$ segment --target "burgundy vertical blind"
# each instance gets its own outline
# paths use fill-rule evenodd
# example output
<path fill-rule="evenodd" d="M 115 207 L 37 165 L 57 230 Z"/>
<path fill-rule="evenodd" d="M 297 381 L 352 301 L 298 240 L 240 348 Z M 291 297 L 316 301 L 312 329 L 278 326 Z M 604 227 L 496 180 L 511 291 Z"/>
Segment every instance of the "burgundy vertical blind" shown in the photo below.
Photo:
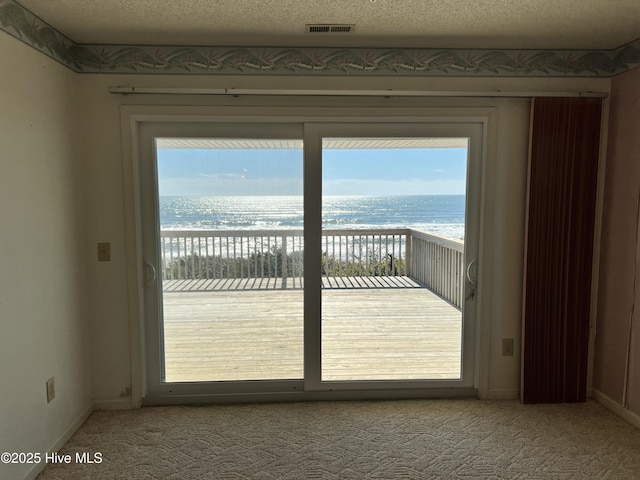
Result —
<path fill-rule="evenodd" d="M 535 98 L 532 103 L 529 163 L 527 230 L 525 244 L 525 269 L 524 282 L 521 396 L 524 403 L 582 402 L 586 400 L 587 362 L 594 229 L 602 101 L 598 98 Z"/>

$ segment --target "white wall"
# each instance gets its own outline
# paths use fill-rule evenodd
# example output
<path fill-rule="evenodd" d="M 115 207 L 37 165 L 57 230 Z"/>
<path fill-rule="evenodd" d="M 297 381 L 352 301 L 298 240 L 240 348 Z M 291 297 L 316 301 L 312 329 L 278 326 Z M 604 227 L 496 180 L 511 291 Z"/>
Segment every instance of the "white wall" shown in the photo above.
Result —
<path fill-rule="evenodd" d="M 150 95 L 144 96 L 119 96 L 108 93 L 108 87 L 118 85 L 177 87 L 293 88 L 382 89 L 386 88 L 436 90 L 498 90 L 569 91 L 582 90 L 609 91 L 609 79 L 541 79 L 383 78 L 231 77 L 85 75 L 80 78 L 80 97 L 83 105 L 84 149 L 87 166 L 87 207 L 92 214 L 88 221 L 88 245 L 103 241 L 112 241 L 113 262 L 106 264 L 89 263 L 92 293 L 90 299 L 93 337 L 94 395 L 98 406 L 113 407 L 131 405 L 126 393 L 132 385 L 132 373 L 138 366 L 131 364 L 129 302 L 135 307 L 135 298 L 128 297 L 126 245 L 136 233 L 125 230 L 125 197 L 127 185 L 123 183 L 120 126 L 120 106 L 126 105 L 211 105 L 214 113 L 216 105 L 286 105 L 355 106 L 355 112 L 369 101 L 362 99 L 279 99 L 199 97 Z M 521 99 L 445 99 L 423 100 L 424 105 L 488 106 L 497 108 L 497 138 L 488 158 L 485 174 L 484 262 L 482 310 L 479 337 L 483 353 L 480 359 L 480 384 L 484 396 L 495 398 L 517 398 L 519 392 L 521 297 L 528 127 L 528 101 Z M 501 338 L 515 338 L 515 356 L 501 357 Z M 378 100 L 375 104 L 417 105 L 414 99 Z"/>
<path fill-rule="evenodd" d="M 0 33 L 0 56 L 3 62 L 0 87 L 0 452 L 44 452 L 60 446 L 91 411 L 91 367 L 89 357 L 89 324 L 87 314 L 87 299 L 83 226 L 84 206 L 81 195 L 82 169 L 77 153 L 78 121 L 74 109 L 74 87 L 77 75 L 7 35 Z M 32 465 L 0 465 L 0 478 L 18 478 L 35 475 L 39 468 Z M 45 381 L 55 376 L 56 398 L 47 405 Z"/>
<path fill-rule="evenodd" d="M 596 398 L 637 425 L 640 425 L 640 318 L 636 304 L 640 298 L 638 261 L 638 210 L 640 206 L 640 138 L 637 133 L 640 128 L 640 68 L 618 76 L 613 79 L 606 172 L 606 188 L 603 209 L 602 245 L 600 261 L 597 330 L 595 345 L 594 385 Z"/>

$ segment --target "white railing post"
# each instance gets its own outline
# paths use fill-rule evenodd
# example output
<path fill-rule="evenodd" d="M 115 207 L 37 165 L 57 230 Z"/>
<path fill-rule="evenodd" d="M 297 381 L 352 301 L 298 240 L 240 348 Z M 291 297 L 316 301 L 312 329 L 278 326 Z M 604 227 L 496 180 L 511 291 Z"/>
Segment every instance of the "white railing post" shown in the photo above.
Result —
<path fill-rule="evenodd" d="M 287 237 L 285 233 L 282 237 L 282 254 L 281 259 L 282 279 L 282 288 L 285 289 L 287 288 Z"/>
<path fill-rule="evenodd" d="M 405 234 L 405 274 L 408 276 L 412 276 L 414 271 L 413 264 L 413 240 L 412 242 L 413 236 L 410 234 Z"/>

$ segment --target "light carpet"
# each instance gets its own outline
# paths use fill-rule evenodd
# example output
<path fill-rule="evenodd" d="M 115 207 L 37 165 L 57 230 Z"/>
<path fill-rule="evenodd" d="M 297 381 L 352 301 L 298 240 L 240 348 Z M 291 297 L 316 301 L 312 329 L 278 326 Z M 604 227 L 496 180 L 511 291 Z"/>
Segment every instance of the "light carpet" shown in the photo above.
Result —
<path fill-rule="evenodd" d="M 102 464 L 48 465 L 38 478 L 42 480 L 67 479 L 376 479 L 469 479 L 484 478 L 507 479 L 640 479 L 640 431 L 594 401 L 581 404 L 523 405 L 515 401 L 431 400 L 285 403 L 188 407 L 158 407 L 129 411 L 95 411 L 62 449 L 60 454 L 102 453 Z"/>

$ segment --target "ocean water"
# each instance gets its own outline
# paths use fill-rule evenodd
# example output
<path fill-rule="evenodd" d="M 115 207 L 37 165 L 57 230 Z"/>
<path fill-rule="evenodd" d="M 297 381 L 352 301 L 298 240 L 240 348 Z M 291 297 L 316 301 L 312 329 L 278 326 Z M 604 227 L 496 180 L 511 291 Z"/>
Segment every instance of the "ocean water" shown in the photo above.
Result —
<path fill-rule="evenodd" d="M 456 239 L 464 239 L 465 195 L 432 195 L 406 196 L 323 196 L 323 229 L 411 228 Z M 160 196 L 160 228 L 174 230 L 224 230 L 303 229 L 303 196 L 234 196 L 212 197 L 176 196 Z"/>

